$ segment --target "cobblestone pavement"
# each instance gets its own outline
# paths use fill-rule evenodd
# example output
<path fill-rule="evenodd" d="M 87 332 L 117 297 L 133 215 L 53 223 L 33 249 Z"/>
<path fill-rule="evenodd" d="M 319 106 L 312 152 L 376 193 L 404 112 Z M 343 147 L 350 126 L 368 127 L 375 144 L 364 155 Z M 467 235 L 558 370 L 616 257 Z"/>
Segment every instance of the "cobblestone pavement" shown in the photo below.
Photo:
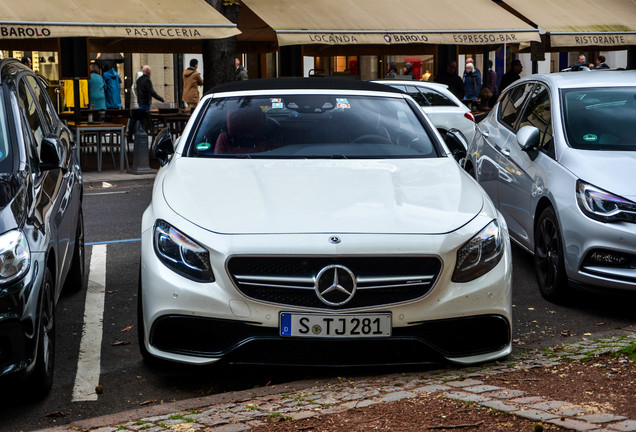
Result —
<path fill-rule="evenodd" d="M 607 413 L 599 413 L 583 416 L 566 401 L 555 401 L 521 391 L 484 384 L 480 379 L 486 375 L 558 365 L 563 359 L 580 360 L 593 356 L 613 353 L 636 343 L 636 333 L 602 339 L 582 340 L 562 347 L 558 350 L 551 349 L 515 354 L 503 361 L 474 367 L 446 369 L 408 374 L 395 374 L 373 377 L 334 379 L 314 386 L 309 382 L 300 382 L 260 389 L 236 392 L 179 402 L 87 420 L 46 430 L 48 432 L 66 432 L 90 429 L 94 432 L 136 431 L 153 432 L 194 432 L 200 429 L 208 431 L 229 432 L 245 431 L 262 424 L 262 419 L 281 416 L 294 420 L 331 414 L 381 403 L 416 397 L 423 393 L 441 393 L 447 397 L 506 412 L 535 421 L 557 425 L 569 430 L 603 432 L 636 431 L 636 420 Z"/>

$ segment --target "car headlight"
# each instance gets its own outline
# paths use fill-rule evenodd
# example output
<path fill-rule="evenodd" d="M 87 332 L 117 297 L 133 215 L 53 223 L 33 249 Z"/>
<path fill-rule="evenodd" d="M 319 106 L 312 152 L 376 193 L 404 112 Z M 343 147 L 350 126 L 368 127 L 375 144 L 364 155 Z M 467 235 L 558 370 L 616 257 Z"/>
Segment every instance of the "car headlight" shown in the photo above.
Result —
<path fill-rule="evenodd" d="M 576 193 L 578 206 L 584 214 L 593 219 L 603 222 L 611 222 L 624 221 L 636 223 L 636 203 L 625 199 L 582 181 L 578 180 L 576 185 L 577 189 Z"/>
<path fill-rule="evenodd" d="M 0 236 L 0 286 L 14 281 L 20 278 L 28 271 L 30 264 L 30 250 L 26 238 L 22 232 L 17 230 L 13 230 L 1 235 Z"/>
<path fill-rule="evenodd" d="M 164 221 L 158 220 L 155 225 L 154 229 L 153 242 L 155 252 L 161 261 L 167 266 L 177 273 L 189 279 L 199 282 L 211 282 L 215 280 L 212 270 L 208 250 L 186 236 Z"/>
<path fill-rule="evenodd" d="M 503 255 L 504 249 L 504 244 L 502 232 L 498 222 L 493 220 L 477 234 L 458 250 L 456 266 L 452 278 L 452 282 L 467 282 L 476 279 L 494 268 L 499 262 Z"/>

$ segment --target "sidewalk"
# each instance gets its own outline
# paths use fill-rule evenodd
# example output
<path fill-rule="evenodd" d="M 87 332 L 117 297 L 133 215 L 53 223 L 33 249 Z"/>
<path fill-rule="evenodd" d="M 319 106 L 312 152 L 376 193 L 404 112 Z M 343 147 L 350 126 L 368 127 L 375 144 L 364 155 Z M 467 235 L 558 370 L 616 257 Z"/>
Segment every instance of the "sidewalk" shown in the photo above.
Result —
<path fill-rule="evenodd" d="M 567 361 L 579 362 L 583 360 L 614 353 L 636 350 L 636 332 L 628 327 L 621 335 L 600 339 L 585 339 L 566 345 L 512 355 L 504 361 L 474 367 L 441 369 L 411 374 L 394 374 L 382 376 L 295 382 L 281 385 L 215 395 L 144 408 L 76 422 L 69 425 L 43 430 L 49 432 L 62 432 L 90 430 L 98 432 L 133 431 L 170 432 L 192 432 L 197 431 L 234 432 L 265 428 L 278 429 L 278 425 L 271 422 L 276 419 L 287 426 L 308 419 L 316 419 L 321 423 L 329 420 L 331 416 L 344 415 L 368 407 L 432 396 L 447 398 L 536 422 L 533 430 L 543 430 L 543 424 L 547 428 L 563 430 L 606 432 L 636 431 L 636 419 L 601 411 L 588 412 L 579 405 L 561 400 L 555 400 L 517 388 L 526 381 L 521 374 L 536 369 L 553 367 Z M 511 379 L 519 384 L 511 388 L 491 385 L 494 375 L 517 373 L 522 379 Z M 477 430 L 478 425 L 447 426 L 448 429 Z M 300 426 L 284 430 L 320 430 L 316 426 Z M 591 368 L 599 366 L 590 361 L 576 364 Z M 620 359 L 633 369 L 634 355 L 628 360 Z M 634 398 L 633 381 L 628 384 L 630 398 Z M 480 431 L 489 431 L 487 423 Z M 442 427 L 429 427 L 428 429 L 447 429 Z"/>

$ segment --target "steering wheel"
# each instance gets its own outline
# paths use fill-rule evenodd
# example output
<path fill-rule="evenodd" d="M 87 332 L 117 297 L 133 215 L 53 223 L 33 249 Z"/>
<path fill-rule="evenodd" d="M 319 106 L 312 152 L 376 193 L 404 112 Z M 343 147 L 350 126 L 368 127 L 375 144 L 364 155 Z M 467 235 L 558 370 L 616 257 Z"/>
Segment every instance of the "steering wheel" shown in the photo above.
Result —
<path fill-rule="evenodd" d="M 381 135 L 373 134 L 367 134 L 360 136 L 350 142 L 353 144 L 358 143 L 368 143 L 387 144 L 391 144 L 391 141 L 386 137 Z"/>

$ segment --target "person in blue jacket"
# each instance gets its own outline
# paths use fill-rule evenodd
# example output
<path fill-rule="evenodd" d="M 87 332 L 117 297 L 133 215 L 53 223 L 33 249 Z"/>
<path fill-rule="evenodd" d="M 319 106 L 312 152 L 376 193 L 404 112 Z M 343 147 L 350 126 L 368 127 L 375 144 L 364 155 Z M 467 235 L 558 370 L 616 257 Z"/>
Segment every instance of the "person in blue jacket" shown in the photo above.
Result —
<path fill-rule="evenodd" d="M 105 87 L 106 107 L 110 109 L 122 109 L 121 92 L 121 81 L 120 77 L 114 68 L 110 64 L 109 62 L 105 62 L 103 76 L 106 85 Z"/>
<path fill-rule="evenodd" d="M 100 74 L 100 70 L 98 64 L 92 63 L 90 66 L 91 73 L 90 76 L 90 80 L 88 81 L 89 93 L 89 103 L 93 109 L 100 110 L 106 110 L 105 88 L 105 84 L 104 80 Z"/>
<path fill-rule="evenodd" d="M 481 76 L 475 72 L 473 63 L 467 63 L 465 67 L 464 81 L 464 85 L 465 93 L 464 98 L 474 101 L 478 99 L 481 89 Z"/>

